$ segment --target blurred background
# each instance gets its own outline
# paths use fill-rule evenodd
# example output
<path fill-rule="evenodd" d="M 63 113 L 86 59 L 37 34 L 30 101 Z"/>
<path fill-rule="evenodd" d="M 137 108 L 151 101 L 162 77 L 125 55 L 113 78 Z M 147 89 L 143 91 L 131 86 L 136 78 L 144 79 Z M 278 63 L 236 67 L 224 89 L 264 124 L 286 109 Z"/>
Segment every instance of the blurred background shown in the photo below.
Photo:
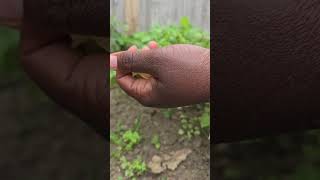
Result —
<path fill-rule="evenodd" d="M 176 0 L 172 1 L 168 0 L 110 0 L 110 15 L 122 22 L 125 22 L 129 27 L 128 31 L 131 33 L 135 31 L 144 31 L 149 30 L 152 26 L 161 24 L 162 25 L 175 24 L 179 23 L 181 16 L 187 16 L 190 20 L 194 26 L 199 27 L 208 32 L 210 31 L 210 0 L 199 0 L 195 1 L 191 0 Z"/>
<path fill-rule="evenodd" d="M 0 179 L 7 180 L 25 179 L 26 180 L 42 180 L 46 179 L 61 180 L 97 180 L 106 178 L 107 162 L 107 143 L 92 130 L 81 121 L 64 110 L 55 104 L 32 83 L 24 73 L 20 66 L 19 57 L 19 32 L 4 27 L 0 27 L 0 121 Z"/>
<path fill-rule="evenodd" d="M 320 179 L 320 130 L 312 130 L 307 132 L 285 134 L 275 137 L 267 137 L 253 140 L 230 144 L 220 144 L 214 146 L 214 162 L 213 166 L 214 170 L 213 175 L 214 179 L 237 180 L 316 180 Z"/>

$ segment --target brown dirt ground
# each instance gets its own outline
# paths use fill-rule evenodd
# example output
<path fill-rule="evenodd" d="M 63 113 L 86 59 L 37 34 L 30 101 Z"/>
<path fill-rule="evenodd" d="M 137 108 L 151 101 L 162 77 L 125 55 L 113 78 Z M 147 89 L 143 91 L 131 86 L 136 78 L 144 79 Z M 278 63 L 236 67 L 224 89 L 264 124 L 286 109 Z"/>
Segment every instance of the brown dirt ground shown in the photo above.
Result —
<path fill-rule="evenodd" d="M 210 142 L 206 136 L 196 137 L 191 140 L 183 140 L 178 133 L 179 126 L 180 124 L 178 118 L 173 116 L 172 119 L 166 119 L 163 114 L 159 109 L 144 107 L 128 96 L 117 87 L 111 90 L 111 108 L 110 106 L 111 114 L 110 123 L 111 131 L 115 130 L 118 121 L 120 121 L 127 127 L 132 127 L 135 119 L 140 113 L 141 117 L 141 133 L 143 137 L 142 143 L 136 146 L 132 152 L 128 153 L 127 158 L 129 159 L 140 155 L 147 164 L 150 161 L 153 155 L 157 155 L 161 152 L 167 153 L 185 148 L 190 148 L 192 152 L 178 167 L 178 168 L 173 171 L 167 170 L 159 175 L 150 174 L 150 170 L 144 175 L 136 179 L 143 180 L 160 179 L 165 177 L 169 180 L 205 180 L 210 179 Z M 111 158 L 110 161 L 110 179 L 117 180 L 118 176 L 122 176 L 123 177 L 118 160 Z M 160 136 L 161 149 L 157 151 L 151 143 L 151 139 L 155 133 Z M 115 150 L 115 145 L 111 144 L 110 148 L 111 152 Z"/>

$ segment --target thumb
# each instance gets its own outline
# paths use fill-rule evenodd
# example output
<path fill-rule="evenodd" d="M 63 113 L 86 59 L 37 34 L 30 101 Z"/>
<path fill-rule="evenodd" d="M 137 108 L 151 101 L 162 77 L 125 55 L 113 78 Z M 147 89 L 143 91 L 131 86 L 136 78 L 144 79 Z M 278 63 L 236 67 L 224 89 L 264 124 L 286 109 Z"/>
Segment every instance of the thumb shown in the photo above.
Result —
<path fill-rule="evenodd" d="M 112 67 L 113 68 L 122 72 L 139 72 L 153 74 L 154 72 L 154 63 L 158 53 L 159 52 L 155 49 L 156 50 L 140 51 L 133 52 L 131 51 L 125 51 L 112 54 L 113 57 L 110 59 L 111 61 L 110 63 Z"/>

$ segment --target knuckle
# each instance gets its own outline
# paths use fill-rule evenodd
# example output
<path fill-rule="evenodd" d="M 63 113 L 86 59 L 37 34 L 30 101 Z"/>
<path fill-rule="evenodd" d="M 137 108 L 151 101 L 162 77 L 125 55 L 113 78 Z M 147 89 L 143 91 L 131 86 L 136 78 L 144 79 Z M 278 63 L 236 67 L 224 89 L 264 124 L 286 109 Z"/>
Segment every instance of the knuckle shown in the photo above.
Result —
<path fill-rule="evenodd" d="M 133 62 L 133 58 L 134 56 L 132 52 L 127 51 L 125 52 L 124 52 L 118 55 L 118 67 L 123 70 L 127 70 L 131 71 L 132 66 Z"/>

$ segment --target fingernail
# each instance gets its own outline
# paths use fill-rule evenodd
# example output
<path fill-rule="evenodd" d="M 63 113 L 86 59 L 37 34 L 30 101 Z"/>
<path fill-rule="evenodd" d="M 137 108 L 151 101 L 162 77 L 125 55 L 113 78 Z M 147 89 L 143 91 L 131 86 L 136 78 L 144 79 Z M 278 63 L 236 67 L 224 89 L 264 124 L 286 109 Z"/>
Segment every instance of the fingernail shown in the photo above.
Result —
<path fill-rule="evenodd" d="M 145 46 L 141 49 L 143 50 L 146 51 L 144 50 L 149 50 L 149 47 Z"/>
<path fill-rule="evenodd" d="M 132 46 L 127 50 L 131 52 L 136 52 L 138 50 L 137 46 L 134 45 Z"/>
<path fill-rule="evenodd" d="M 117 56 L 111 55 L 110 56 L 110 68 L 116 70 L 117 68 Z"/>
<path fill-rule="evenodd" d="M 151 41 L 149 42 L 149 46 L 152 50 L 153 49 L 157 48 L 157 43 L 155 41 Z"/>

